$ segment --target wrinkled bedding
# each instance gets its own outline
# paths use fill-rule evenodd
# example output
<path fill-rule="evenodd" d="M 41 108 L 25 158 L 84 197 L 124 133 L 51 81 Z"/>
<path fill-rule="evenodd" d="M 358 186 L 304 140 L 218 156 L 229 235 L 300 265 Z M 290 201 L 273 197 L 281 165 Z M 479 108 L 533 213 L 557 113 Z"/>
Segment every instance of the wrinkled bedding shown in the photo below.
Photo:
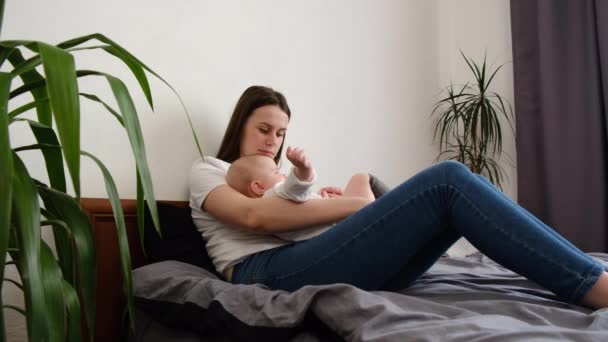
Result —
<path fill-rule="evenodd" d="M 271 290 L 261 285 L 234 285 L 219 279 L 213 274 L 195 266 L 174 261 L 167 261 L 148 265 L 133 271 L 138 326 L 137 333 L 129 337 L 131 341 L 392 341 L 533 341 L 559 340 L 582 341 L 608 341 L 608 309 L 594 311 L 559 301 L 552 293 L 502 267 L 478 252 L 466 258 L 442 258 L 411 286 L 398 292 L 366 291 L 344 284 L 321 286 L 306 286 L 292 293 Z M 608 265 L 608 254 L 589 254 Z"/>

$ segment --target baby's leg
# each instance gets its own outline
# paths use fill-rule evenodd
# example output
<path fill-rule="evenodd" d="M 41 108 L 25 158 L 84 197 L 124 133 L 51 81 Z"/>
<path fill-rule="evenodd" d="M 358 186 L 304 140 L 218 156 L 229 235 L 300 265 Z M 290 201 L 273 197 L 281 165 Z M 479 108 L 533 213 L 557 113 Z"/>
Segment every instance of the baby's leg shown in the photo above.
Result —
<path fill-rule="evenodd" d="M 374 200 L 375 198 L 370 186 L 369 178 L 369 174 L 365 173 L 357 173 L 352 176 L 349 181 L 344 191 L 344 196 L 351 197 L 362 197 Z"/>

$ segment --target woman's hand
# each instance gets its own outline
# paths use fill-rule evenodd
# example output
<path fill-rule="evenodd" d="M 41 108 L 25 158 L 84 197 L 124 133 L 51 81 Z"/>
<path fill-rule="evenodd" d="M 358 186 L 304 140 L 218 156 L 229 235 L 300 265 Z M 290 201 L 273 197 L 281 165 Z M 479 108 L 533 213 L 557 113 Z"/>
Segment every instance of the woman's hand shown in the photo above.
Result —
<path fill-rule="evenodd" d="M 343 196 L 343 192 L 341 188 L 337 187 L 323 187 L 318 192 L 321 197 L 326 198 L 330 198 L 339 197 Z"/>

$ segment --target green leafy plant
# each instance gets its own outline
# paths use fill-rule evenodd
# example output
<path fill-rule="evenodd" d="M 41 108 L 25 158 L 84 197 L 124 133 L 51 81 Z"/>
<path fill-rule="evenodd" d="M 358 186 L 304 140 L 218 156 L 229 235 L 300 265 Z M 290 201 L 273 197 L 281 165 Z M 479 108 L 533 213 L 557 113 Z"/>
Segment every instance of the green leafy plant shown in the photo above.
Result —
<path fill-rule="evenodd" d="M 436 119 L 434 134 L 435 139 L 439 140 L 440 150 L 438 159 L 445 158 L 458 161 L 468 166 L 473 172 L 487 176 L 491 182 L 502 188 L 502 183 L 504 179 L 504 171 L 497 161 L 502 153 L 502 131 L 500 118 L 504 117 L 514 133 L 513 124 L 514 119 L 511 105 L 498 94 L 490 90 L 490 85 L 502 65 L 493 70 L 486 70 L 486 59 L 485 55 L 482 66 L 460 52 L 474 76 L 474 82 L 459 86 L 451 84 L 443 90 L 447 95 L 435 104 L 432 114 Z M 510 159 L 508 154 L 504 153 Z"/>
<path fill-rule="evenodd" d="M 138 212 L 142 213 L 146 202 L 158 231 L 158 217 L 153 187 L 147 162 L 144 142 L 136 110 L 129 92 L 123 81 L 109 74 L 92 70 L 79 70 L 75 68 L 74 56 L 78 51 L 95 49 L 111 55 L 123 62 L 132 72 L 152 109 L 153 102 L 146 72 L 156 76 L 175 92 L 171 86 L 152 70 L 120 45 L 101 34 L 92 34 L 53 45 L 37 41 L 10 40 L 0 41 L 0 64 L 6 72 L 0 72 L 0 259 L 0 278 L 2 284 L 10 282 L 22 289 L 25 301 L 25 309 L 3 304 L 3 309 L 12 309 L 25 314 L 29 339 L 33 341 L 78 341 L 82 340 L 81 320 L 85 321 L 90 336 L 94 336 L 96 277 L 95 251 L 91 224 L 80 206 L 80 157 L 84 156 L 94 161 L 99 167 L 104 177 L 106 189 L 113 209 L 117 227 L 122 272 L 129 311 L 133 312 L 130 259 L 124 220 L 117 189 L 109 171 L 98 158 L 80 148 L 80 99 L 94 101 L 102 105 L 127 132 L 136 163 Z M 108 82 L 118 105 L 117 111 L 95 95 L 79 92 L 78 80 L 83 77 L 101 77 Z M 48 185 L 31 177 L 19 154 L 29 150 L 38 150 L 43 154 L 49 181 Z M 9 128 L 16 122 L 28 123 L 37 143 L 32 145 L 13 147 L 9 140 Z M 41 227 L 52 226 L 57 254 L 57 259 L 41 236 Z M 10 101 L 31 94 L 32 101 L 9 111 Z M 6 267 L 15 267 L 23 283 L 3 277 Z M 71 179 L 75 196 L 67 194 L 64 160 Z M 0 310 L 0 340 L 5 341 L 3 310 Z M 21 115 L 31 110 L 36 110 L 37 120 L 25 119 Z M 186 111 L 199 152 L 203 156 L 189 116 Z M 4 1 L 0 0 L 0 30 L 4 11 Z M 143 221 L 139 221 L 139 233 L 143 238 Z M 8 252 L 13 260 L 6 262 Z M 98 45 L 83 45 L 93 41 Z"/>

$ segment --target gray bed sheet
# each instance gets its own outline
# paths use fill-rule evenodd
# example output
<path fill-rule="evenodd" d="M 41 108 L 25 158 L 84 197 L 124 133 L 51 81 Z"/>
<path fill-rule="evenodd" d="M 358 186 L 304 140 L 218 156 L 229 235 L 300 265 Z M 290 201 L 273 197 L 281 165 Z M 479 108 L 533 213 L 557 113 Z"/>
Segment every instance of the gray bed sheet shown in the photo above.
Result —
<path fill-rule="evenodd" d="M 443 257 L 411 286 L 398 292 L 366 291 L 344 284 L 321 286 L 306 286 L 292 293 L 271 290 L 261 285 L 234 285 L 221 280 L 204 270 L 191 265 L 170 261 L 148 265 L 133 271 L 135 294 L 139 312 L 137 334 L 130 337 L 130 341 L 221 341 L 250 340 L 319 341 L 330 340 L 367 341 L 608 341 L 608 309 L 596 311 L 562 302 L 551 293 L 538 285 L 502 267 L 483 255 L 478 253 L 465 258 Z M 593 257 L 608 265 L 608 254 L 591 253 Z"/>

